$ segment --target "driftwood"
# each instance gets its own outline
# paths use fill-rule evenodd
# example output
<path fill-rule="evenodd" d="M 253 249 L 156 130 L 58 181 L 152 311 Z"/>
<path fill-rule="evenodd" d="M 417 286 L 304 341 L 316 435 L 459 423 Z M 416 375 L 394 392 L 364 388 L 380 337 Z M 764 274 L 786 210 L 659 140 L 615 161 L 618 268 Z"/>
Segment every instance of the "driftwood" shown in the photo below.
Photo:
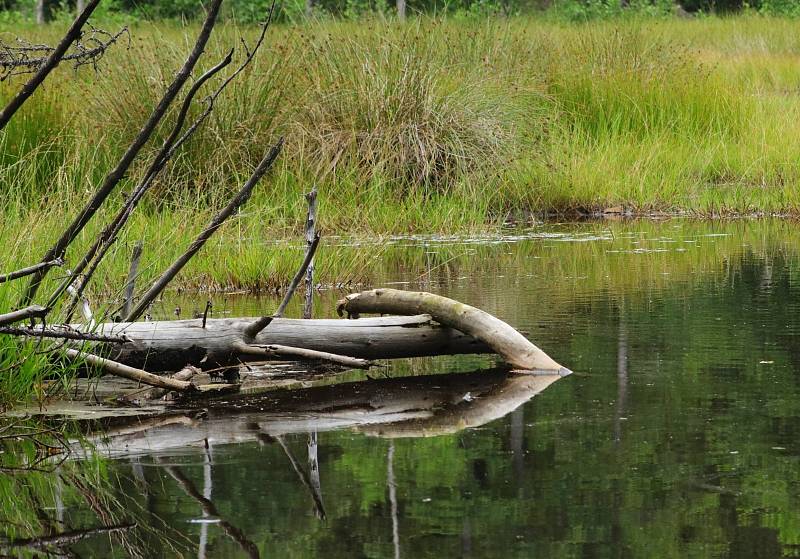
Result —
<path fill-rule="evenodd" d="M 570 371 L 560 365 L 511 326 L 486 312 L 451 299 L 430 293 L 405 291 L 390 289 L 377 289 L 349 295 L 340 301 L 337 309 L 340 316 L 345 312 L 353 316 L 363 313 L 402 314 L 428 314 L 441 324 L 454 328 L 483 342 L 513 367 L 524 370 L 564 371 L 566 375 Z"/>
<path fill-rule="evenodd" d="M 445 354 L 488 353 L 492 350 L 484 344 L 460 332 L 437 324 L 427 315 L 420 316 L 368 318 L 356 320 L 320 319 L 309 320 L 277 318 L 252 340 L 247 341 L 245 331 L 257 318 L 208 319 L 203 329 L 203 318 L 185 320 L 123 323 L 106 323 L 97 325 L 94 332 L 103 335 L 124 335 L 130 342 L 101 348 L 109 358 L 133 367 L 154 371 L 178 370 L 188 364 L 209 368 L 265 359 L 264 355 L 242 355 L 241 344 L 261 346 L 286 346 L 362 359 L 384 359 L 438 355 Z M 77 330 L 81 325 L 73 325 Z"/>

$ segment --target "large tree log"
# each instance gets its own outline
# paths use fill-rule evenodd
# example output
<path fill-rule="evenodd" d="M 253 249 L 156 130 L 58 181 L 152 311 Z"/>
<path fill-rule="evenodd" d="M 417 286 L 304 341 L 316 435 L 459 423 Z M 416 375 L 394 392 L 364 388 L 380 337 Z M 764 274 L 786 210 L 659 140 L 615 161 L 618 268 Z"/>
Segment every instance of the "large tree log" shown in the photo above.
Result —
<path fill-rule="evenodd" d="M 356 320 L 322 319 L 309 320 L 276 318 L 249 343 L 262 346 L 279 345 L 308 349 L 364 359 L 385 359 L 449 354 L 492 353 L 491 349 L 475 339 L 456 330 L 439 325 L 427 315 L 420 316 L 368 318 Z M 264 360 L 263 356 L 243 356 L 237 347 L 246 342 L 245 330 L 257 318 L 230 318 L 226 319 L 208 319 L 204 329 L 202 319 L 167 321 L 99 324 L 94 331 L 98 335 L 124 335 L 130 342 L 107 347 L 105 353 L 113 360 L 135 367 L 151 371 L 176 370 L 188 364 L 211 367 L 237 363 L 243 360 Z"/>
<path fill-rule="evenodd" d="M 436 321 L 465 333 L 483 342 L 490 347 L 508 363 L 517 369 L 528 370 L 554 371 L 569 374 L 569 370 L 560 365 L 511 326 L 486 312 L 452 299 L 430 293 L 381 288 L 349 295 L 339 302 L 338 311 L 340 315 L 345 311 L 349 314 L 372 313 L 411 315 L 423 313 L 431 315 Z"/>

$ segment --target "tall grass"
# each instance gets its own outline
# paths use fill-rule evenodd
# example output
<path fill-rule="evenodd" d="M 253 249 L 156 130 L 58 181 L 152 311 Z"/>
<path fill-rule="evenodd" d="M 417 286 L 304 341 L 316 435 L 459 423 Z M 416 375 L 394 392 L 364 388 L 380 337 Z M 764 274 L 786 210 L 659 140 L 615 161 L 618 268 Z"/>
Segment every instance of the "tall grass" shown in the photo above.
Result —
<path fill-rule="evenodd" d="M 302 26 L 275 26 L 265 51 L 218 104 L 214 118 L 175 160 L 151 199 L 151 210 L 213 207 L 230 194 L 277 136 L 284 133 L 289 141 L 278 169 L 267 182 L 258 204 L 273 206 L 275 218 L 297 220 L 297 212 L 279 209 L 294 203 L 289 197 L 317 183 L 332 203 L 323 219 L 335 231 L 391 230 L 396 225 L 429 228 L 464 226 L 458 214 L 443 223 L 427 210 L 431 197 L 444 193 L 464 208 L 477 203 L 488 218 L 512 209 L 561 212 L 623 203 L 633 209 L 699 213 L 798 212 L 796 152 L 800 135 L 793 133 L 800 103 L 791 95 L 800 71 L 792 56 L 799 49 L 788 22 L 744 15 L 738 18 L 685 21 L 632 19 L 569 25 L 527 18 L 479 21 L 419 18 L 405 24 L 378 19 L 312 22 Z M 52 194 L 76 203 L 107 169 L 136 132 L 184 54 L 193 28 L 164 24 L 142 24 L 133 28 L 133 46 L 112 51 L 98 72 L 61 70 L 3 135 L 0 176 L 5 192 L 33 203 Z M 208 65 L 242 37 L 252 39 L 256 29 L 225 24 L 216 31 Z M 36 40 L 54 38 L 56 30 L 22 29 Z M 8 97 L 20 83 L 13 80 L 0 86 L 0 98 Z M 468 210 L 465 225 L 475 225 L 474 214 Z M 409 217 L 398 220 L 397 209 Z"/>
<path fill-rule="evenodd" d="M 240 184 L 277 136 L 287 136 L 285 151 L 248 206 L 221 233 L 180 279 L 185 286 L 268 287 L 286 281 L 303 248 L 284 239 L 299 240 L 305 209 L 302 195 L 315 183 L 321 190 L 320 224 L 325 233 L 373 236 L 404 232 L 470 230 L 491 228 L 511 214 L 600 210 L 620 204 L 633 211 L 662 211 L 704 215 L 800 212 L 800 99 L 795 94 L 800 78 L 799 41 L 790 22 L 772 18 L 743 16 L 692 20 L 630 19 L 570 25 L 527 17 L 490 20 L 417 18 L 404 23 L 376 18 L 357 21 L 321 21 L 273 27 L 264 51 L 218 102 L 213 117 L 177 156 L 137 214 L 105 268 L 108 285 L 121 285 L 127 263 L 127 243 L 143 237 L 151 248 L 152 275 L 179 252 Z M 187 50 L 195 27 L 164 23 L 134 25 L 132 47 L 116 46 L 96 71 L 59 69 L 0 137 L 0 162 L 2 267 L 31 263 L 55 237 L 129 143 Z M 166 121 L 116 195 L 77 242 L 74 254 L 89 242 L 138 178 L 170 125 Z M 215 30 L 206 67 L 243 38 L 252 43 L 258 29 L 225 23 Z M 328 282 L 360 276 L 365 266 L 332 246 Z M 18 33 L 36 41 L 54 41 L 59 28 L 19 28 Z M 0 83 L 0 101 L 14 93 L 20 79 Z"/>

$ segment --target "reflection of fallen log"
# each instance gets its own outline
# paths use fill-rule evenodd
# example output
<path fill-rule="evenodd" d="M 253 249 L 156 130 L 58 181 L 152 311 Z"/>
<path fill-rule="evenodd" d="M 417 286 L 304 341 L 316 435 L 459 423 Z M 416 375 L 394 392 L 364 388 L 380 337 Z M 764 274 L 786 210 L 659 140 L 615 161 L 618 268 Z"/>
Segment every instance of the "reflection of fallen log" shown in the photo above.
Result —
<path fill-rule="evenodd" d="M 108 428 L 95 442 L 97 451 L 110 456 L 165 452 L 171 449 L 192 447 L 203 450 L 207 442 L 213 446 L 258 440 L 266 434 L 275 437 L 296 433 L 351 429 L 382 437 L 429 436 L 454 432 L 469 427 L 479 426 L 508 414 L 562 377 L 557 374 L 529 374 L 489 370 L 464 373 L 376 380 L 218 400 L 203 419 L 195 419 L 188 415 L 162 424 L 143 423 L 138 426 L 128 423 L 117 428 Z"/>

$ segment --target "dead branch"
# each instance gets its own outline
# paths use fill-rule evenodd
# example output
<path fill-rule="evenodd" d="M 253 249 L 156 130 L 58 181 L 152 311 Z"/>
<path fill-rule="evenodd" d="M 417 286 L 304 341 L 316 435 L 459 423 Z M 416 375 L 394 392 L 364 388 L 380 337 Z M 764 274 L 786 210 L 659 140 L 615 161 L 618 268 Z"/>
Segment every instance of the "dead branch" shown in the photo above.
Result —
<path fill-rule="evenodd" d="M 262 44 L 273 16 L 275 4 L 273 0 L 267 19 L 262 28 L 258 41 L 252 50 L 245 48 L 247 52 L 246 58 L 232 74 L 222 82 L 214 92 L 205 100 L 206 108 L 179 138 L 178 136 L 183 127 L 194 97 L 202 85 L 231 62 L 233 51 L 232 49 L 223 60 L 200 77 L 187 94 L 170 135 L 163 144 L 159 153 L 153 160 L 144 177 L 134 190 L 121 210 L 98 237 L 76 268 L 75 275 L 80 274 L 94 257 L 94 262 L 84 276 L 78 288 L 78 293 L 82 293 L 100 262 L 104 257 L 140 201 L 154 183 L 155 179 L 180 147 L 188 140 L 213 111 L 214 102 L 224 90 L 251 62 Z M 49 299 L 54 304 L 66 287 L 64 282 Z M 72 308 L 67 315 L 71 315 Z"/>
<path fill-rule="evenodd" d="M 88 353 L 72 349 L 66 349 L 64 354 L 73 359 L 80 359 L 92 365 L 102 369 L 110 374 L 152 386 L 182 392 L 193 390 L 195 386 L 190 382 L 177 380 L 167 377 L 162 377 L 145 371 Z"/>
<path fill-rule="evenodd" d="M 256 168 L 251 176 L 239 192 L 230 200 L 229 204 L 214 217 L 211 222 L 199 235 L 185 252 L 155 281 L 147 292 L 142 296 L 137 304 L 124 320 L 128 322 L 135 321 L 158 296 L 168 284 L 203 246 L 227 219 L 237 211 L 250 197 L 257 183 L 266 173 L 274 162 L 281 150 L 284 141 L 282 137 L 269 151 Z"/>
<path fill-rule="evenodd" d="M 123 335 L 106 335 L 79 331 L 67 326 L 57 326 L 48 328 L 38 327 L 31 328 L 13 327 L 0 327 L 0 334 L 44 338 L 112 343 L 127 343 L 131 341 L 129 338 Z"/>
<path fill-rule="evenodd" d="M 0 314 L 0 326 L 17 322 L 30 318 L 41 318 L 45 316 L 49 310 L 48 308 L 37 305 L 31 305 L 24 308 L 4 314 Z"/>
<path fill-rule="evenodd" d="M 164 168 L 178 146 L 175 145 L 196 94 L 207 81 L 231 62 L 232 50 L 222 61 L 203 74 L 191 87 L 184 100 L 173 128 L 169 136 L 164 142 L 160 151 L 153 160 L 144 177 L 131 194 L 122 208 L 96 239 L 82 259 L 75 267 L 73 275 L 78 276 L 91 263 L 90 267 L 83 276 L 76 290 L 78 294 L 82 294 L 100 263 L 116 240 L 118 234 L 127 222 L 140 201 L 153 184 L 155 179 Z M 63 292 L 70 285 L 72 280 L 68 278 L 51 296 L 49 300 L 53 305 Z M 66 315 L 71 315 L 72 308 Z M 188 139 L 185 135 L 182 140 Z"/>
<path fill-rule="evenodd" d="M 124 302 L 121 314 L 126 315 L 130 312 L 133 301 L 136 280 L 138 273 L 138 269 L 143 247 L 143 242 L 140 240 L 135 243 L 131 257 L 131 262 L 124 290 Z"/>
<path fill-rule="evenodd" d="M 305 237 L 308 251 L 316 236 L 317 189 L 315 185 L 311 191 L 305 195 L 308 205 L 308 210 L 305 229 Z M 313 304 L 314 286 L 313 282 L 314 272 L 314 260 L 312 258 L 307 267 L 305 281 L 305 292 L 303 314 L 303 318 L 310 319 L 313 314 Z"/>
<path fill-rule="evenodd" d="M 6 106 L 0 113 L 0 131 L 4 128 L 16 112 L 43 82 L 52 70 L 58 65 L 69 48 L 81 35 L 81 30 L 87 21 L 89 17 L 99 4 L 100 0 L 91 0 L 76 18 L 60 42 L 50 54 L 45 61 L 11 101 Z M 43 258 L 43 261 L 51 261 L 62 255 L 56 254 L 50 257 Z"/>
<path fill-rule="evenodd" d="M 43 268 L 49 268 L 63 265 L 63 259 L 56 259 L 46 262 L 42 262 L 38 264 L 30 266 L 5 274 L 0 274 L 0 283 L 4 283 L 10 281 L 35 273 Z"/>
<path fill-rule="evenodd" d="M 15 46 L 0 40 L 0 69 L 4 70 L 0 75 L 0 82 L 10 76 L 34 73 L 47 63 L 48 59 L 56 49 L 48 45 L 31 43 L 22 39 L 17 39 Z M 85 65 L 92 65 L 94 68 L 109 48 L 118 41 L 120 37 L 129 33 L 126 26 L 114 34 L 90 26 L 89 32 L 81 32 L 71 47 L 73 52 L 64 53 L 59 62 L 72 61 L 74 70 Z"/>
<path fill-rule="evenodd" d="M 199 368 L 191 365 L 187 365 L 182 369 L 169 377 L 174 380 L 189 382 L 197 374 L 201 372 Z M 152 400 L 166 396 L 171 391 L 161 388 L 155 388 L 150 390 L 146 397 Z"/>
<path fill-rule="evenodd" d="M 291 282 L 277 311 L 271 316 L 265 316 L 260 318 L 251 325 L 244 331 L 248 339 L 252 339 L 267 326 L 271 323 L 273 319 L 282 317 L 294 292 L 305 274 L 307 269 L 313 258 L 320 239 L 319 233 L 317 233 L 307 250 L 303 262 Z"/>
<path fill-rule="evenodd" d="M 251 355 L 267 357 L 272 357 L 276 356 L 298 358 L 303 360 L 318 361 L 324 361 L 351 368 L 367 369 L 374 365 L 371 361 L 364 359 L 357 358 L 326 352 L 275 344 L 263 345 L 240 343 L 235 343 L 234 349 L 246 355 Z"/>
<path fill-rule="evenodd" d="M 50 261 L 64 256 L 65 251 L 109 196 L 123 177 L 142 148 L 149 139 L 151 135 L 186 82 L 204 50 L 215 24 L 222 0 L 211 0 L 208 13 L 193 49 L 138 134 L 115 167 L 107 176 L 93 196 L 42 259 L 42 261 Z M 34 274 L 23 299 L 26 305 L 33 299 L 47 272 L 46 268 Z M 99 0 L 93 0 L 90 5 L 96 5 Z"/>

